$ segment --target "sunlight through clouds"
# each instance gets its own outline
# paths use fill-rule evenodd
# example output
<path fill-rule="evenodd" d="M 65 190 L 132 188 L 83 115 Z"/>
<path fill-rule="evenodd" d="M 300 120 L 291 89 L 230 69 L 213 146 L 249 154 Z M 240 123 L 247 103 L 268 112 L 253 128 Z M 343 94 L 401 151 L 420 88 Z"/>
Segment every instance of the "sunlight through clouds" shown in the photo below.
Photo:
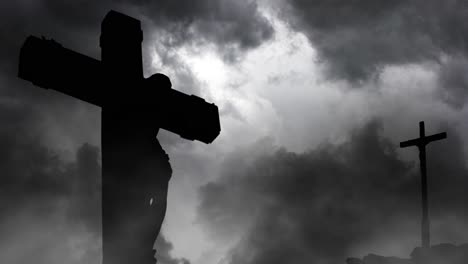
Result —
<path fill-rule="evenodd" d="M 201 146 L 193 147 L 204 154 L 201 163 L 211 164 L 209 169 L 205 168 L 204 172 L 212 176 L 195 176 L 197 172 L 179 170 L 178 160 L 184 160 L 188 158 L 182 149 L 169 150 L 174 170 L 173 189 L 183 186 L 184 197 L 196 197 L 195 193 L 208 179 L 215 180 L 223 157 L 240 148 L 251 145 L 265 138 L 271 139 L 274 145 L 285 148 L 289 151 L 300 153 L 312 149 L 325 142 L 339 144 L 347 140 L 351 131 L 362 126 L 374 118 L 383 118 L 384 134 L 391 138 L 405 133 L 413 127 L 414 119 L 420 118 L 430 102 L 435 103 L 440 111 L 434 119 L 450 112 L 434 95 L 436 90 L 433 85 L 435 69 L 424 65 L 403 65 L 383 68 L 379 78 L 362 83 L 358 90 L 352 83 L 341 80 L 330 80 L 324 76 L 324 66 L 317 57 L 317 53 L 304 34 L 294 31 L 283 21 L 270 14 L 265 14 L 274 26 L 275 37 L 257 48 L 247 53 L 236 63 L 227 62 L 209 46 L 205 48 L 182 47 L 174 52 L 182 62 L 190 68 L 200 85 L 200 92 L 202 96 L 216 103 L 220 109 L 222 132 L 217 140 L 209 147 Z M 197 202 L 192 199 L 187 200 L 179 195 L 182 188 L 169 195 L 179 205 L 169 208 L 165 226 L 165 234 L 174 244 L 173 254 L 179 257 L 186 257 L 196 264 L 210 264 L 221 263 L 232 245 L 242 238 L 242 233 L 234 234 L 222 241 L 223 246 L 213 240 L 196 221 L 196 210 Z M 407 121 L 398 121 L 394 115 L 405 108 L 409 117 Z M 416 96 L 421 98 L 421 103 L 411 104 L 407 101 Z M 452 112 L 449 118 L 455 120 L 458 116 Z M 184 210 L 175 210 L 177 206 L 182 206 Z"/>
<path fill-rule="evenodd" d="M 274 26 L 276 34 L 274 39 L 249 52 L 238 63 L 230 63 L 223 61 L 222 57 L 209 47 L 196 49 L 190 46 L 181 48 L 173 52 L 181 62 L 189 67 L 200 84 L 200 95 L 216 103 L 220 109 L 222 132 L 217 140 L 208 148 L 201 146 L 196 148 L 206 153 L 207 160 L 199 163 L 214 165 L 206 172 L 213 175 L 208 178 L 213 181 L 213 176 L 217 175 L 221 160 L 208 154 L 214 152 L 223 153 L 220 157 L 243 146 L 248 146 L 266 137 L 272 139 L 275 144 L 288 145 L 288 142 L 282 140 L 282 131 L 289 130 L 289 117 L 281 105 L 293 103 L 298 92 L 304 92 L 302 100 L 297 106 L 307 104 L 316 92 L 312 88 L 318 71 L 314 61 L 314 52 L 304 35 L 293 32 L 281 21 L 269 16 Z M 198 187 L 206 183 L 206 176 L 194 176 L 195 171 L 187 172 L 177 162 L 178 158 L 186 159 L 185 151 L 176 148 L 169 151 L 174 171 L 174 176 L 171 183 L 176 191 L 170 191 L 169 198 L 177 205 L 169 206 L 164 227 L 165 234 L 174 245 L 173 255 L 186 257 L 195 263 L 214 264 L 222 260 L 228 250 L 241 238 L 240 234 L 222 242 L 223 246 L 213 241 L 197 223 L 194 209 L 197 205 L 192 198 Z M 284 83 L 292 79 L 292 83 L 289 88 Z M 205 181 L 194 181 L 204 177 Z M 157 56 L 154 60 L 157 66 L 158 60 Z M 183 195 L 177 195 L 182 189 Z M 213 164 L 214 159 L 219 161 Z M 291 129 L 296 130 L 298 126 Z"/>

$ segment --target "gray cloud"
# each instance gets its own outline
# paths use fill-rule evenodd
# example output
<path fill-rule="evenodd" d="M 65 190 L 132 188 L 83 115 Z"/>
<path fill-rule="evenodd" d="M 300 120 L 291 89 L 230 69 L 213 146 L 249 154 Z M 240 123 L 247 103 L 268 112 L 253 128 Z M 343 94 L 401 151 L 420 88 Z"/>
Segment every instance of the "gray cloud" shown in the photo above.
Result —
<path fill-rule="evenodd" d="M 71 264 L 98 259 L 100 254 L 99 248 L 94 248 L 94 244 L 99 244 L 100 236 L 100 176 L 101 172 L 99 152 L 98 148 L 87 144 L 82 145 L 78 150 L 74 161 L 65 161 L 55 152 L 41 143 L 41 138 L 36 133 L 34 120 L 37 116 L 28 105 L 15 105 L 6 107 L 2 105 L 0 111 L 2 123 L 0 127 L 0 169 L 1 173 L 0 182 L 0 205 L 2 209 L 0 213 L 0 227 L 5 235 L 0 240 L 0 258 L 10 263 L 25 263 L 33 260 L 37 263 L 59 263 L 55 258 L 63 258 L 60 263 L 69 259 Z M 85 249 L 73 249 L 68 243 L 75 240 L 79 243 L 82 239 L 90 242 Z M 83 250 L 82 254 L 75 253 Z"/>
<path fill-rule="evenodd" d="M 155 247 L 157 250 L 156 254 L 157 262 L 157 263 L 162 264 L 190 264 L 190 261 L 184 258 L 175 258 L 170 255 L 170 251 L 171 252 L 173 248 L 173 244 L 169 241 L 167 240 L 163 234 L 160 234 L 156 240 L 155 243 Z"/>
<path fill-rule="evenodd" d="M 264 41 L 269 39 L 273 33 L 273 29 L 268 20 L 261 14 L 255 1 L 206 0 L 194 2 L 189 0 L 184 0 L 180 1 L 141 1 L 142 12 L 158 26 L 165 26 L 173 35 L 169 43 L 185 43 L 190 40 L 197 40 L 201 39 L 206 41 L 215 43 L 225 46 L 233 45 L 241 49 L 247 49 L 259 46 Z"/>
<path fill-rule="evenodd" d="M 419 207 L 419 176 L 417 168 L 399 158 L 395 146 L 382 136 L 379 122 L 374 121 L 353 133 L 348 142 L 335 146 L 325 144 L 315 150 L 300 154 L 290 153 L 282 148 L 272 152 L 264 141 L 249 149 L 232 154 L 225 162 L 221 178 L 202 187 L 200 191 L 202 200 L 199 209 L 199 218 L 212 233 L 213 237 L 226 237 L 243 234 L 242 238 L 232 250 L 228 259 L 230 264 L 243 263 L 343 263 L 347 256 L 354 254 L 358 245 L 371 245 L 383 240 L 387 251 L 392 241 L 408 246 L 409 252 L 418 241 L 420 212 Z M 449 238 L 454 231 L 466 230 L 467 226 L 455 226 L 444 216 L 455 215 L 462 223 L 468 219 L 465 208 L 468 197 L 464 188 L 468 183 L 468 171 L 464 164 L 464 157 L 457 134 L 449 130 L 449 140 L 429 147 L 429 163 L 431 212 L 437 230 L 435 236 L 442 240 Z M 259 149 L 267 150 L 257 154 Z"/>
<path fill-rule="evenodd" d="M 384 1 L 319 1 L 287 0 L 285 4 L 288 8 L 283 11 L 283 16 L 297 29 L 304 32 L 309 38 L 318 52 L 321 59 L 328 67 L 329 78 L 344 78 L 355 82 L 364 81 L 378 73 L 385 65 L 396 65 L 409 63 L 434 62 L 438 63 L 442 55 L 448 54 L 456 57 L 467 52 L 466 39 L 468 27 L 465 19 L 468 13 L 468 7 L 466 1 L 433 1 L 411 0 Z"/>
<path fill-rule="evenodd" d="M 465 103 L 468 96 L 467 90 L 468 84 L 468 77 L 466 73 L 468 72 L 468 59 L 464 56 L 459 56 L 457 57 L 450 57 L 445 61 L 440 63 L 440 73 L 438 77 L 438 84 L 444 89 L 440 89 L 440 94 L 441 98 L 449 103 L 459 109 L 463 107 Z"/>

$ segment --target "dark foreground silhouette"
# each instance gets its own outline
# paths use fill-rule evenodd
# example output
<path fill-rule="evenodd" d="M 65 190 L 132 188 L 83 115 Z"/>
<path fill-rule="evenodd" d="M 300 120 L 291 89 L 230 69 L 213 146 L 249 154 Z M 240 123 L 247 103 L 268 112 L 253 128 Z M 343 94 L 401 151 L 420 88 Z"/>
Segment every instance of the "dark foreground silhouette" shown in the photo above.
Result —
<path fill-rule="evenodd" d="M 346 261 L 347 264 L 464 264 L 468 263 L 468 244 L 457 246 L 445 243 L 443 244 L 435 245 L 429 248 L 419 247 L 415 248 L 408 259 L 392 257 L 386 257 L 370 254 L 361 259 L 355 258 L 348 258 Z"/>
<path fill-rule="evenodd" d="M 419 121 L 419 138 L 414 139 L 406 141 L 400 143 L 400 147 L 403 148 L 415 146 L 418 147 L 419 153 L 420 164 L 421 178 L 421 200 L 422 210 L 421 233 L 421 246 L 424 248 L 430 248 L 430 222 L 428 208 L 428 191 L 426 159 L 426 145 L 434 141 L 445 139 L 447 136 L 446 132 L 444 132 L 428 136 L 425 135 L 425 128 L 424 121 Z"/>
<path fill-rule="evenodd" d="M 155 263 L 153 246 L 165 215 L 168 184 L 172 171 L 169 163 L 169 159 L 156 138 L 158 130 L 162 128 L 177 134 L 186 139 L 210 143 L 220 134 L 220 127 L 217 105 L 206 103 L 203 99 L 193 95 L 187 95 L 172 89 L 170 79 L 162 74 L 156 74 L 146 79 L 143 77 L 141 44 L 143 36 L 139 20 L 111 10 L 102 21 L 100 39 L 101 61 L 88 57 L 65 48 L 55 41 L 31 36 L 27 38 L 21 50 L 18 76 L 40 87 L 56 90 L 74 97 L 102 107 L 102 197 L 103 263 L 108 264 L 130 263 L 147 264 Z"/>

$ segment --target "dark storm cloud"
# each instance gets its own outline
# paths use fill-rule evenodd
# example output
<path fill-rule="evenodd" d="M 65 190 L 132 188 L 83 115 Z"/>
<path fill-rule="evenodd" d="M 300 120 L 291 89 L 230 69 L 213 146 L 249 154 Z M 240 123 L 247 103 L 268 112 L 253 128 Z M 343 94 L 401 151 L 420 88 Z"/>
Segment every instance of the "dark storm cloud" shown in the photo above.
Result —
<path fill-rule="evenodd" d="M 99 225 L 95 223 L 98 217 L 100 197 L 99 193 L 100 187 L 100 161 L 98 148 L 87 144 L 82 145 L 76 152 L 76 162 L 64 162 L 56 153 L 40 143 L 40 138 L 34 134 L 33 121 L 27 119 L 34 118 L 34 114 L 25 112 L 31 111 L 26 107 L 1 107 L 0 112 L 2 123 L 0 129 L 0 157 L 2 161 L 0 165 L 1 176 L 0 181 L 0 203 L 2 204 L 1 219 L 5 220 L 9 215 L 14 214 L 15 210 L 21 210 L 25 207 L 35 206 L 39 209 L 43 206 L 56 205 L 55 202 L 65 199 L 69 202 L 70 221 L 79 221 L 94 231 Z"/>
<path fill-rule="evenodd" d="M 190 42 L 203 40 L 221 46 L 221 50 L 233 47 L 243 50 L 256 47 L 272 36 L 273 30 L 270 24 L 260 12 L 255 2 L 251 1 L 206 0 L 202 1 L 171 1 L 167 0 L 155 1 L 140 1 L 136 0 L 120 1 L 68 1 L 46 0 L 33 2 L 21 0 L 22 1 L 5 1 L 0 4 L 1 23 L 0 28 L 0 39 L 2 43 L 0 58 L 2 69 L 17 70 L 15 61 L 20 47 L 26 36 L 32 34 L 43 35 L 53 38 L 68 47 L 79 51 L 86 52 L 92 56 L 99 57 L 98 41 L 101 21 L 105 14 L 111 9 L 127 13 L 140 19 L 147 17 L 157 27 L 170 34 L 169 39 L 172 41 L 165 41 L 165 45 L 178 45 Z M 142 25 L 147 29 L 153 29 L 147 25 Z"/>
<path fill-rule="evenodd" d="M 286 0 L 289 12 L 282 12 L 287 19 L 297 29 L 304 32 L 309 38 L 317 50 L 320 57 L 328 66 L 329 76 L 333 78 L 344 78 L 354 81 L 362 81 L 378 73 L 384 66 L 432 61 L 437 62 L 441 56 L 447 54 L 455 57 L 467 55 L 467 46 L 468 26 L 466 19 L 468 12 L 468 3 L 464 1 L 399 0 L 393 1 L 379 1 L 363 0 L 359 1 L 321 0 L 317 1 L 297 0 Z"/>
<path fill-rule="evenodd" d="M 179 1 L 141 1 L 141 9 L 143 13 L 155 23 L 158 27 L 165 27 L 164 30 L 171 33 L 170 38 L 166 39 L 166 44 L 170 46 L 183 44 L 188 41 L 205 42 L 219 44 L 219 51 L 228 57 L 233 55 L 237 52 L 256 47 L 272 37 L 273 33 L 273 28 L 268 20 L 261 14 L 257 5 L 256 1 L 208 0 L 197 1 L 185 0 Z"/>
<path fill-rule="evenodd" d="M 460 108 L 464 105 L 468 96 L 468 74 L 467 76 L 468 68 L 468 59 L 464 56 L 459 56 L 461 57 L 448 58 L 447 61 L 441 63 L 440 68 L 440 73 L 438 77 L 438 82 L 441 88 L 442 87 L 444 88 L 440 90 L 440 95 L 444 100 L 448 102 L 455 107 Z"/>
<path fill-rule="evenodd" d="M 77 151 L 75 161 L 68 162 L 63 160 L 52 150 L 41 144 L 41 139 L 35 128 L 37 116 L 29 105 L 14 104 L 0 105 L 0 156 L 1 160 L 0 165 L 0 228 L 3 234 L 0 242 L 2 250 L 9 247 L 10 251 L 1 251 L 1 259 L 11 263 L 21 263 L 21 259 L 28 258 L 38 263 L 44 263 L 55 255 L 62 256 L 68 253 L 54 251 L 59 244 L 66 245 L 65 237 L 75 234 L 79 230 L 98 239 L 100 228 L 100 180 L 101 168 L 98 148 L 87 144 L 82 145 Z M 90 247 L 83 256 L 83 260 L 96 258 L 100 253 Z M 29 248 L 25 245 L 32 241 L 36 245 Z M 49 230 L 55 228 L 56 233 Z M 71 255 L 65 258 L 72 259 Z"/>
<path fill-rule="evenodd" d="M 300 154 L 290 153 L 283 149 L 257 154 L 259 149 L 269 149 L 263 141 L 249 149 L 234 153 L 226 160 L 221 178 L 201 188 L 201 204 L 199 208 L 199 216 L 214 236 L 230 236 L 241 233 L 245 234 L 239 243 L 232 249 L 229 260 L 231 264 L 246 263 L 343 263 L 353 247 L 364 242 L 372 242 L 375 237 L 390 240 L 391 236 L 414 232 L 416 238 L 419 233 L 419 175 L 413 164 L 407 163 L 398 158 L 395 145 L 380 136 L 381 127 L 378 122 L 372 122 L 353 133 L 348 142 L 335 146 L 325 144 L 315 150 Z M 432 216 L 436 219 L 445 215 L 454 215 L 463 221 L 468 220 L 465 205 L 468 199 L 465 189 L 468 183 L 468 172 L 464 164 L 464 157 L 456 133 L 449 130 L 449 140 L 429 146 L 429 167 Z M 445 222 L 444 228 L 451 229 Z"/>

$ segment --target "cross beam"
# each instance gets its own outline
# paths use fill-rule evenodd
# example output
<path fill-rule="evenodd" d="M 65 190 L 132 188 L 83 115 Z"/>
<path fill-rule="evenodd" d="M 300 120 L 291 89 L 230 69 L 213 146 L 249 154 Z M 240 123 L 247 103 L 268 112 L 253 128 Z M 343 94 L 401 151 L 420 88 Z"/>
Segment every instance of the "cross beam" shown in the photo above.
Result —
<path fill-rule="evenodd" d="M 156 138 L 158 130 L 162 128 L 177 134 L 186 139 L 210 143 L 220 134 L 220 126 L 218 108 L 199 97 L 182 93 L 171 88 L 170 79 L 162 74 L 156 74 L 148 78 L 143 77 L 141 44 L 143 36 L 139 20 L 111 10 L 105 17 L 101 25 L 100 45 L 101 49 L 101 61 L 94 59 L 63 47 L 55 41 L 31 36 L 27 38 L 21 49 L 18 76 L 40 87 L 55 90 L 96 105 L 102 107 L 102 212 L 103 264 L 154 263 L 153 243 L 159 232 L 165 213 L 168 182 L 172 172 L 168 158 Z"/>
<path fill-rule="evenodd" d="M 408 140 L 400 143 L 400 147 L 403 148 L 414 146 L 418 147 L 419 152 L 420 166 L 421 178 L 422 210 L 421 238 L 422 248 L 430 248 L 430 223 L 428 209 L 427 177 L 426 166 L 426 145 L 434 141 L 445 139 L 447 136 L 446 132 L 436 134 L 428 136 L 425 135 L 425 130 L 424 121 L 419 122 L 419 127 L 420 137 L 415 139 Z"/>

